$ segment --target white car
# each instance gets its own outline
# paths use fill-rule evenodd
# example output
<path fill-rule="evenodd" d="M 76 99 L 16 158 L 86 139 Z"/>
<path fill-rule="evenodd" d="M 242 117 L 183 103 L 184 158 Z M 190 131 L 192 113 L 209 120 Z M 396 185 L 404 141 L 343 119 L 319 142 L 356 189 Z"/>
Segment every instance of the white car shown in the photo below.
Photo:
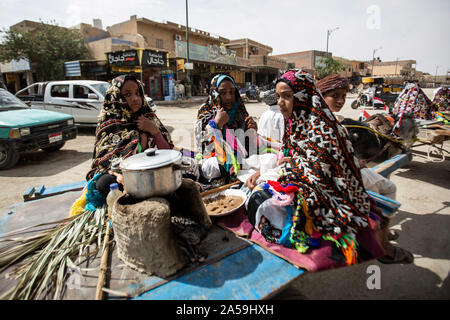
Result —
<path fill-rule="evenodd" d="M 110 85 L 108 82 L 91 80 L 68 80 L 65 81 L 37 82 L 17 92 L 16 96 L 28 104 L 33 109 L 38 109 L 54 111 L 69 114 L 74 117 L 76 125 L 83 126 L 96 126 L 99 114 L 103 104 L 105 94 Z M 157 108 L 153 101 L 150 97 L 144 96 L 154 113 Z"/>

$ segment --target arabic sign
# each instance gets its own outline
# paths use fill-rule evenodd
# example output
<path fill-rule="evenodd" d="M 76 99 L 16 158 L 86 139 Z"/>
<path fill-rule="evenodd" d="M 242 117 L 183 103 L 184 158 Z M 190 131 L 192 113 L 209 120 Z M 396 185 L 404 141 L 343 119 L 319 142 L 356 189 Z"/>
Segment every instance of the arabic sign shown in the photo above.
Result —
<path fill-rule="evenodd" d="M 145 66 L 152 66 L 165 67 L 167 64 L 167 53 L 165 52 L 158 52 L 153 50 L 149 50 L 145 49 L 143 53 L 142 58 L 142 65 Z"/>
<path fill-rule="evenodd" d="M 224 46 L 210 45 L 208 45 L 208 51 L 209 59 L 211 62 L 236 65 L 237 63 L 236 52 L 232 50 L 228 49 Z"/>
<path fill-rule="evenodd" d="M 207 47 L 189 43 L 189 58 L 194 60 L 203 61 L 209 61 L 208 56 L 208 52 Z M 183 41 L 175 41 L 176 45 L 176 51 L 177 57 L 187 59 L 187 43 Z"/>
<path fill-rule="evenodd" d="M 107 53 L 108 59 L 108 61 L 110 65 L 119 66 L 135 66 L 139 65 L 137 50 L 128 50 L 124 51 L 114 52 Z"/>
<path fill-rule="evenodd" d="M 189 58 L 193 60 L 226 64 L 237 65 L 236 51 L 230 50 L 223 46 L 211 45 L 206 46 L 202 46 L 194 44 L 189 44 Z M 176 53 L 177 57 L 182 58 L 187 58 L 187 43 L 183 41 L 175 41 L 176 45 Z"/>

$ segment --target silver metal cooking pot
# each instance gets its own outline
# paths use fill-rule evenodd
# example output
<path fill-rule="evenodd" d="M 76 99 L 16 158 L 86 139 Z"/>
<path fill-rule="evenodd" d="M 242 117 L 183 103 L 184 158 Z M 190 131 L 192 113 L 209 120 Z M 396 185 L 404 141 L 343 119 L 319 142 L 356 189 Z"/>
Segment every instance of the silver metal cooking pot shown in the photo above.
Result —
<path fill-rule="evenodd" d="M 112 170 L 119 173 L 122 173 L 126 192 L 132 196 L 139 199 L 144 199 L 157 196 L 164 196 L 174 191 L 179 188 L 182 182 L 182 170 L 188 168 L 180 163 L 182 156 L 179 151 L 162 149 L 150 148 L 141 153 L 132 156 L 118 163 L 113 164 Z"/>

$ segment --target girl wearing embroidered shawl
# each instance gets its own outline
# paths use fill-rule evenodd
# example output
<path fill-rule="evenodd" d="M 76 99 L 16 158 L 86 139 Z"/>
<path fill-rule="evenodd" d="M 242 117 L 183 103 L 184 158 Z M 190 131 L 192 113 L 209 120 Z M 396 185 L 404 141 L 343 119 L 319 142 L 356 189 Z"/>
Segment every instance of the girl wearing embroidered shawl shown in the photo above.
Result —
<path fill-rule="evenodd" d="M 294 210 L 290 209 L 279 243 L 289 247 L 293 245 L 300 252 L 305 253 L 310 246 L 317 245 L 321 238 L 335 242 L 342 250 L 348 264 L 355 264 L 357 255 L 355 238 L 357 233 L 368 226 L 370 209 L 369 195 L 365 192 L 358 163 L 355 158 L 352 147 L 345 128 L 338 123 L 318 90 L 311 76 L 298 68 L 284 73 L 277 81 L 278 104 L 285 118 L 285 131 L 283 139 L 283 149 L 291 154 L 291 159 L 282 169 L 278 182 L 269 181 L 267 186 L 274 196 L 285 196 L 290 194 L 294 204 Z M 283 95 L 278 88 L 290 91 L 291 110 L 288 112 L 283 102 Z"/>
<path fill-rule="evenodd" d="M 243 135 L 249 129 L 254 129 L 254 134 L 249 134 L 256 137 L 257 126 L 255 122 L 249 115 L 241 98 L 237 87 L 234 80 L 231 76 L 224 74 L 218 74 L 212 80 L 208 99 L 199 109 L 195 126 L 196 152 L 201 153 L 204 158 L 202 165 L 202 174 L 208 180 L 231 175 L 239 170 L 242 163 L 242 159 L 248 155 L 248 151 L 240 142 L 241 139 L 237 139 L 236 135 L 241 133 Z"/>
<path fill-rule="evenodd" d="M 96 176 L 97 180 L 97 188 L 104 197 L 109 191 L 109 184 L 115 182 L 116 177 L 112 176 L 110 169 L 113 160 L 120 159 L 124 159 L 148 148 L 156 146 L 160 149 L 172 149 L 173 145 L 169 133 L 151 109 L 144 97 L 144 92 L 141 83 L 134 76 L 126 75 L 122 75 L 112 80 L 111 86 L 107 91 L 97 125 L 95 142 L 91 170 L 86 174 L 86 179 L 89 180 Z M 125 90 L 128 86 L 132 86 L 133 90 Z"/>

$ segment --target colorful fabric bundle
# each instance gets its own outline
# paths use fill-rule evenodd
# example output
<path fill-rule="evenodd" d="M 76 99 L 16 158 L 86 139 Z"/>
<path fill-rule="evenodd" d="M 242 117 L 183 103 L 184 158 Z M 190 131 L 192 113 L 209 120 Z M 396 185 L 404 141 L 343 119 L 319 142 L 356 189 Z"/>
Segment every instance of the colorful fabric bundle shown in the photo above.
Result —
<path fill-rule="evenodd" d="M 431 101 L 419 86 L 418 84 L 412 83 L 408 83 L 405 87 L 397 99 L 393 108 L 392 112 L 397 120 L 394 126 L 394 130 L 400 127 L 402 119 L 405 115 L 412 115 L 416 119 L 433 120 L 434 108 Z"/>
<path fill-rule="evenodd" d="M 442 112 L 450 111 L 449 99 L 450 99 L 449 95 L 449 91 L 450 91 L 448 87 L 441 87 L 437 92 L 434 98 L 433 99 L 433 112 L 434 110 L 433 118 L 439 121 L 443 121 L 446 124 L 448 124 L 449 120 Z"/>
<path fill-rule="evenodd" d="M 230 132 L 228 128 L 224 128 L 225 130 L 225 140 L 223 140 L 223 136 L 217 127 L 214 121 L 211 119 L 210 124 L 211 128 L 213 128 L 211 139 L 213 141 L 215 150 L 215 156 L 217 157 L 219 164 L 224 166 L 226 171 L 229 172 L 230 168 L 233 167 L 236 174 L 240 169 L 240 165 L 242 162 L 242 158 L 245 158 L 247 154 L 245 148 L 240 144 L 239 140 L 234 137 Z"/>
<path fill-rule="evenodd" d="M 111 168 L 111 162 L 115 159 L 124 159 L 132 155 L 137 152 L 139 147 L 146 150 L 146 146 L 140 146 L 140 133 L 135 122 L 141 115 L 154 121 L 159 128 L 164 139 L 173 147 L 169 132 L 162 124 L 155 114 L 150 108 L 144 97 L 144 92 L 141 84 L 134 76 L 120 76 L 112 80 L 111 87 L 107 90 L 97 126 L 93 160 L 90 171 L 86 174 L 86 180 L 90 180 L 97 172 L 105 173 Z M 120 90 L 126 80 L 132 80 L 137 82 L 143 102 L 143 105 L 137 113 L 133 114 Z M 154 141 L 152 137 L 148 137 L 148 146 L 154 146 Z"/>
<path fill-rule="evenodd" d="M 315 230 L 322 236 L 335 236 L 339 238 L 345 234 L 353 238 L 358 231 L 366 228 L 368 224 L 368 217 L 370 209 L 369 196 L 364 189 L 359 166 L 345 128 L 340 125 L 318 91 L 312 77 L 299 69 L 286 71 L 276 82 L 282 81 L 288 84 L 294 92 L 294 103 L 293 112 L 290 118 L 292 125 L 286 127 L 283 142 L 283 148 L 292 151 L 292 160 L 283 167 L 279 182 L 285 186 L 292 184 L 298 187 L 299 195 L 296 212 L 293 218 L 293 225 L 291 229 L 291 238 L 299 252 L 304 252 L 309 247 L 308 242 Z"/>

